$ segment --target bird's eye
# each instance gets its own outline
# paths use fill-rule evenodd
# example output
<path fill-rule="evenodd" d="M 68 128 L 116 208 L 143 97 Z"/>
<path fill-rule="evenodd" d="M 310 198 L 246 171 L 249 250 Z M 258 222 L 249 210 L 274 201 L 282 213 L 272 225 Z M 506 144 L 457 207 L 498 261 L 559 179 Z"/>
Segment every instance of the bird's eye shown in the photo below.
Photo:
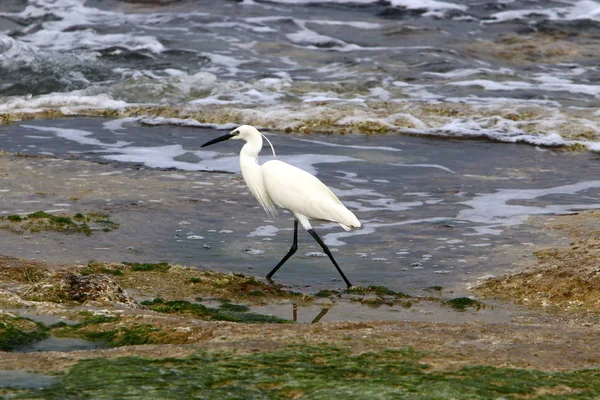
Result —
<path fill-rule="evenodd" d="M 237 130 L 233 132 L 235 135 L 239 135 L 241 133 Z"/>

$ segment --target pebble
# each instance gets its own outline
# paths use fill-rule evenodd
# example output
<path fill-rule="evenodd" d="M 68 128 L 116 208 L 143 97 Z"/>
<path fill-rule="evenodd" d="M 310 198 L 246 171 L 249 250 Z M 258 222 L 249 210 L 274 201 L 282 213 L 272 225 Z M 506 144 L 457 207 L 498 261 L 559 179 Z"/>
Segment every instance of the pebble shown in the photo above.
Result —
<path fill-rule="evenodd" d="M 244 249 L 243 252 L 244 252 L 251 255 L 258 255 L 264 253 L 264 250 L 255 249 L 251 248 L 247 248 L 249 249 Z"/>

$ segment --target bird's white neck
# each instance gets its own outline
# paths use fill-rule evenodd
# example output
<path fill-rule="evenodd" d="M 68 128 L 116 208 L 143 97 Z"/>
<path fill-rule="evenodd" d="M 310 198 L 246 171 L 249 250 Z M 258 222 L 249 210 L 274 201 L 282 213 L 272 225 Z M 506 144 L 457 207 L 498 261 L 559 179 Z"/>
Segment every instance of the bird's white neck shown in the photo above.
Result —
<path fill-rule="evenodd" d="M 273 203 L 266 190 L 260 165 L 258 163 L 258 154 L 262 147 L 262 138 L 258 137 L 248 141 L 242 148 L 240 155 L 240 167 L 244 180 L 251 192 L 268 214 L 274 216 L 277 212 Z"/>
<path fill-rule="evenodd" d="M 240 168 L 243 176 L 247 184 L 250 185 L 249 179 L 254 180 L 254 176 L 260 173 L 260 167 L 258 163 L 258 152 L 254 151 L 254 149 L 248 149 L 249 144 L 246 144 L 242 149 L 240 153 Z"/>
<path fill-rule="evenodd" d="M 263 142 L 262 137 L 261 139 L 260 135 L 257 137 L 252 137 L 250 141 L 249 139 L 246 143 L 242 148 L 240 153 L 240 157 L 249 157 L 253 159 L 257 163 L 257 158 L 262 148 Z"/>
<path fill-rule="evenodd" d="M 260 167 L 258 163 L 258 154 L 262 147 L 262 140 L 259 136 L 258 140 L 254 138 L 246 143 L 242 148 L 240 152 L 240 168 L 245 181 L 248 186 L 256 198 L 256 190 L 260 190 L 262 185 L 262 177 Z"/>

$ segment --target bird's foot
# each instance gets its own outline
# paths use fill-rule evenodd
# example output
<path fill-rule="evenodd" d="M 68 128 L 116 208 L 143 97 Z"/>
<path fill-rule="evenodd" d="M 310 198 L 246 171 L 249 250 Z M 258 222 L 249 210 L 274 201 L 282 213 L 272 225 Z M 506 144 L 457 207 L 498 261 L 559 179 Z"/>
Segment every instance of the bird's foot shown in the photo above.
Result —
<path fill-rule="evenodd" d="M 265 278 L 268 283 L 272 285 L 275 285 L 275 283 L 271 277 L 269 276 L 268 276 Z"/>

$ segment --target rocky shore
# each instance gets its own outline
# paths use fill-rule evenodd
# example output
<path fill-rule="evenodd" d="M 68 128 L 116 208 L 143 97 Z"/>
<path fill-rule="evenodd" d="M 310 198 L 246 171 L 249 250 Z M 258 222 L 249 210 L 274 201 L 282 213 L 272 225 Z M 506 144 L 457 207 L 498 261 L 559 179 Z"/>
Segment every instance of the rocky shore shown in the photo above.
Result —
<path fill-rule="evenodd" d="M 600 345 L 598 339 L 598 273 L 597 258 L 599 213 L 589 212 L 547 220 L 544 226 L 572 239 L 570 245 L 536 251 L 537 261 L 515 274 L 489 279 L 473 289 L 473 297 L 456 297 L 432 287 L 428 295 L 410 295 L 379 286 L 339 290 L 335 286 L 317 293 L 270 283 L 252 275 L 215 272 L 207 265 L 186 266 L 163 261 L 151 262 L 142 242 L 135 245 L 109 243 L 110 234 L 141 226 L 137 215 L 177 202 L 179 208 L 194 203 L 177 198 L 179 187 L 163 173 L 124 168 L 120 174 L 106 174 L 114 167 L 75 160 L 61 160 L 4 154 L 0 155 L 0 180 L 6 198 L 26 202 L 36 198 L 41 210 L 68 200 L 77 206 L 51 212 L 2 215 L 0 226 L 3 248 L 15 250 L 0 257 L 0 344 L 2 352 L 0 369 L 11 383 L 2 383 L 5 398 L 68 398 L 78 393 L 95 398 L 114 398 L 119 392 L 151 399 L 178 396 L 213 398 L 390 398 L 418 393 L 418 398 L 490 398 L 502 396 L 592 398 L 599 395 Z M 330 308 L 346 305 L 373 310 L 388 307 L 439 310 L 456 316 L 440 321 L 438 312 L 432 311 L 425 320 L 368 320 L 320 321 Z M 141 189 L 135 196 L 149 195 L 148 188 L 175 194 L 159 203 L 142 203 L 132 197 L 132 187 Z M 297 311 L 303 307 L 322 311 L 309 323 L 297 322 Z M 520 311 L 494 321 L 494 315 L 507 303 L 521 303 Z M 85 262 L 60 262 L 83 247 L 105 249 L 88 251 Z M 463 317 L 488 312 L 492 323 Z M 285 316 L 265 312 L 270 307 L 288 307 Z M 70 179 L 85 171 L 86 180 Z"/>

